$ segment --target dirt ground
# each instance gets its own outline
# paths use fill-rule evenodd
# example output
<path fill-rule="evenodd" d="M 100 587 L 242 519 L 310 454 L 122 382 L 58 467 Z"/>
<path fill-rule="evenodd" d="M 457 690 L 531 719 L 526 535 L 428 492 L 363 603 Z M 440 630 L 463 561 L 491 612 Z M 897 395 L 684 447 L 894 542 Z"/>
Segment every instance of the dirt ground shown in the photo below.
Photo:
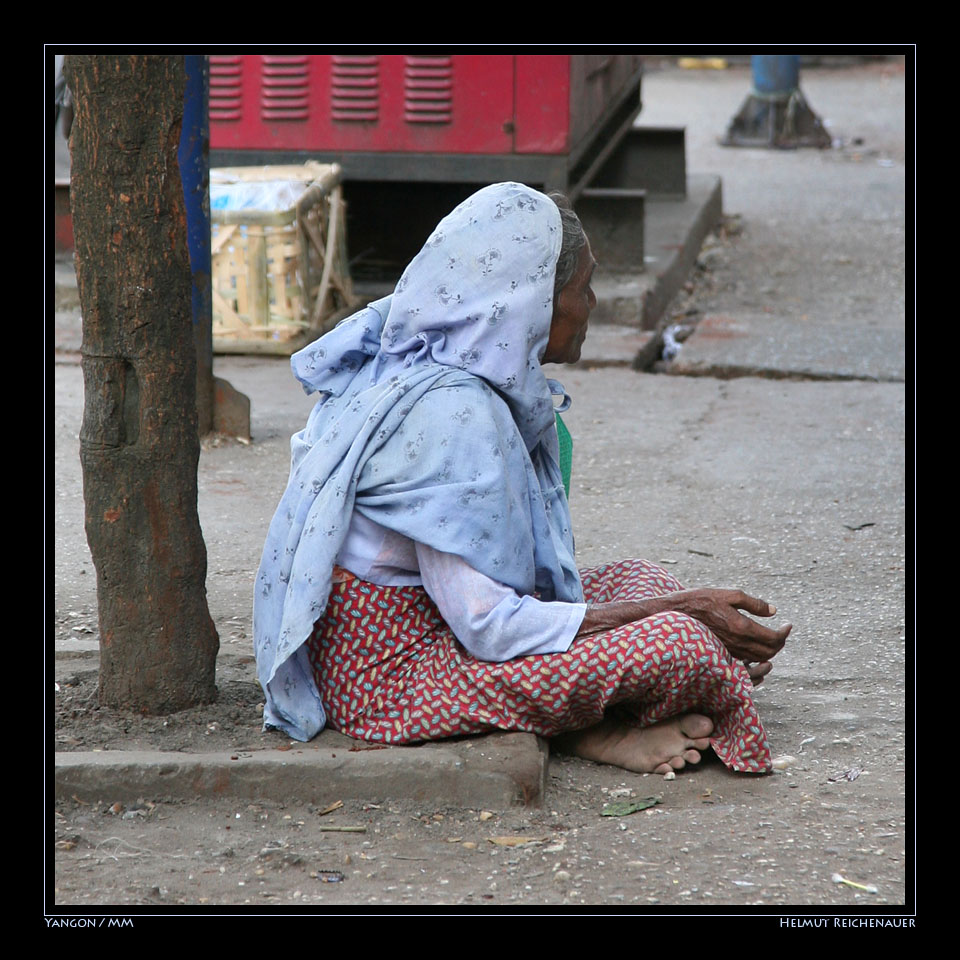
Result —
<path fill-rule="evenodd" d="M 733 775 L 713 758 L 669 781 L 557 756 L 551 758 L 547 794 L 541 807 L 488 812 L 373 797 L 325 811 L 314 805 L 215 800 L 180 801 L 154 796 L 126 806 L 105 795 L 95 803 L 58 802 L 55 813 L 55 902 L 85 909 L 210 910 L 239 905 L 269 913 L 277 908 L 326 910 L 363 904 L 377 910 L 447 906 L 625 908 L 684 907 L 709 914 L 714 906 L 761 910 L 805 904 L 829 911 L 873 909 L 904 902 L 905 823 L 889 800 L 882 766 L 858 772 L 855 735 L 819 745 L 816 736 L 796 747 L 791 765 L 761 779 Z M 76 660 L 61 676 L 57 708 L 57 747 L 61 750 L 248 750 L 277 745 L 279 733 L 261 733 L 257 709 L 263 698 L 248 656 L 222 657 L 217 703 L 164 718 L 131 717 L 96 706 L 96 671 Z M 776 701 L 775 678 L 756 691 L 774 733 L 784 711 L 765 709 L 764 700 Z M 603 815 L 605 804 L 657 799 L 655 806 L 618 816 Z M 834 873 L 878 891 L 873 893 L 833 881 Z M 823 764 L 825 746 L 836 760 Z"/>
<path fill-rule="evenodd" d="M 215 703 L 179 712 L 165 717 L 133 716 L 98 706 L 96 669 L 80 660 L 61 665 L 58 671 L 61 677 L 55 703 L 56 747 L 58 751 L 123 750 L 206 752 L 259 749 L 276 745 L 276 738 L 261 732 L 263 693 L 257 680 L 253 655 L 219 657 L 217 679 L 218 697 Z"/>

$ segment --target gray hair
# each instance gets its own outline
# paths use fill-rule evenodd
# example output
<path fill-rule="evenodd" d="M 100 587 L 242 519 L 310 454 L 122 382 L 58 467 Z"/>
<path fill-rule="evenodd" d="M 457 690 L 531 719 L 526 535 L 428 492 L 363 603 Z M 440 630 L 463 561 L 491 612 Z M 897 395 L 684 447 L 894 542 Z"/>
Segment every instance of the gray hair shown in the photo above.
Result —
<path fill-rule="evenodd" d="M 580 251 L 586 245 L 587 239 L 579 218 L 573 209 L 568 198 L 560 192 L 552 192 L 546 195 L 557 205 L 560 214 L 562 229 L 561 247 L 556 267 L 554 294 L 555 298 L 569 282 L 575 273 Z"/>

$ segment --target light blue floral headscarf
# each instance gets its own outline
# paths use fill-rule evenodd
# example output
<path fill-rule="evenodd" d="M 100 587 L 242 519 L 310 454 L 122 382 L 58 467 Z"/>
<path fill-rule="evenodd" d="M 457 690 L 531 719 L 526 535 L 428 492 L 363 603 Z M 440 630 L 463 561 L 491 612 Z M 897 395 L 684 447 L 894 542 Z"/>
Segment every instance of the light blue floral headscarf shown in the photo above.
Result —
<path fill-rule="evenodd" d="M 403 274 L 393 294 L 368 306 L 292 357 L 292 371 L 307 392 L 322 394 L 303 431 L 293 436 L 290 480 L 270 527 L 255 587 L 254 640 L 260 680 L 266 695 L 264 723 L 305 741 L 321 730 L 326 721 L 304 645 L 328 601 L 333 565 L 356 511 L 385 527 L 444 552 L 459 555 L 478 571 L 524 594 L 538 593 L 544 600 L 583 601 L 574 557 L 570 517 L 560 474 L 552 394 L 563 394 L 562 386 L 545 378 L 540 366 L 551 326 L 555 269 L 561 242 L 560 214 L 551 199 L 519 183 L 502 183 L 479 190 L 442 221 Z"/>

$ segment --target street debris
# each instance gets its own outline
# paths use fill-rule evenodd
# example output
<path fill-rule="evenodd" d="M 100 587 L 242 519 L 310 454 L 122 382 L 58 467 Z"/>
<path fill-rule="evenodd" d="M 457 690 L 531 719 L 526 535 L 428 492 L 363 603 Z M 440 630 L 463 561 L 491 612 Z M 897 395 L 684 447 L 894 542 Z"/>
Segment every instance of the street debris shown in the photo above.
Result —
<path fill-rule="evenodd" d="M 488 837 L 488 841 L 498 846 L 513 847 L 523 846 L 529 844 L 543 843 L 550 839 L 549 837 L 517 836 L 498 836 L 496 837 Z"/>
<path fill-rule="evenodd" d="M 694 332 L 694 327 L 690 325 L 678 324 L 671 324 L 663 330 L 663 347 L 661 357 L 663 361 L 671 361 L 680 353 L 682 343 Z"/>
<path fill-rule="evenodd" d="M 847 529 L 855 532 L 863 529 L 869 527 L 876 525 L 874 522 L 867 522 L 855 526 L 844 524 L 842 525 Z"/>
<path fill-rule="evenodd" d="M 797 763 L 797 758 L 791 755 L 782 755 L 772 760 L 772 767 L 776 770 L 785 770 Z"/>
<path fill-rule="evenodd" d="M 682 57 L 677 60 L 677 66 L 682 69 L 704 69 L 723 70 L 727 68 L 728 64 L 726 58 L 714 57 Z"/>
<path fill-rule="evenodd" d="M 861 768 L 853 767 L 852 768 L 828 777 L 828 782 L 837 782 L 842 780 L 853 781 L 857 779 L 861 774 L 863 772 Z"/>
<path fill-rule="evenodd" d="M 877 887 L 872 885 L 863 885 L 847 879 L 838 873 L 834 873 L 831 878 L 832 882 L 846 885 L 852 888 L 876 895 L 879 892 Z"/>
<path fill-rule="evenodd" d="M 322 816 L 342 807 L 344 802 L 342 800 L 338 800 L 325 808 L 319 811 L 317 815 Z"/>
<path fill-rule="evenodd" d="M 657 797 L 650 797 L 633 801 L 619 801 L 605 804 L 601 811 L 600 816 L 606 816 L 623 817 L 654 806 L 662 802 L 661 798 Z"/>

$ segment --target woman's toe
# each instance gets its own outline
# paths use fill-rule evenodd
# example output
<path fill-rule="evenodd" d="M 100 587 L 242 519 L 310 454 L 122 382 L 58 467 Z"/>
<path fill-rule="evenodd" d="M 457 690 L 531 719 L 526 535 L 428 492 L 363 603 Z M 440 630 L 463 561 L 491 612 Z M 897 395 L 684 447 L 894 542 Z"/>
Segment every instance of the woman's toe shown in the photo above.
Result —
<path fill-rule="evenodd" d="M 681 732 L 690 739 L 695 740 L 709 737 L 712 733 L 714 728 L 713 722 L 706 716 L 695 714 L 690 714 L 681 718 L 680 727 Z"/>

